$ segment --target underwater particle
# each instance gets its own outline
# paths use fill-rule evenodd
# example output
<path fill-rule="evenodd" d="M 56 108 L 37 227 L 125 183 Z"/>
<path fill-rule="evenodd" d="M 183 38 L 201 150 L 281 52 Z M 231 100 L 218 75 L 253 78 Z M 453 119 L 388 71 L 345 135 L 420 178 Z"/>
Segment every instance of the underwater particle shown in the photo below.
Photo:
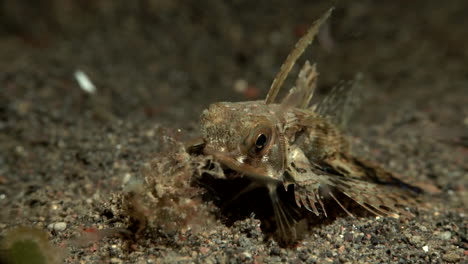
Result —
<path fill-rule="evenodd" d="M 425 246 L 424 246 L 421 248 L 425 251 L 423 252 L 428 252 L 429 250 L 429 246 L 427 245 Z"/>
<path fill-rule="evenodd" d="M 96 88 L 89 78 L 83 71 L 79 70 L 77 70 L 76 72 L 75 70 L 74 76 L 79 85 L 82 90 L 89 94 L 93 94 L 96 92 Z"/>

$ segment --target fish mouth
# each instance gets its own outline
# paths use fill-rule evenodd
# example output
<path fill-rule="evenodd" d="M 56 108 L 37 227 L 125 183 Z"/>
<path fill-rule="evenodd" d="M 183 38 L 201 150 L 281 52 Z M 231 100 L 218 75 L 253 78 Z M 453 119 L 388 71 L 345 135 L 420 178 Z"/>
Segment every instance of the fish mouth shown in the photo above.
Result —
<path fill-rule="evenodd" d="M 280 181 L 269 174 L 268 169 L 261 167 L 255 167 L 243 162 L 236 158 L 240 156 L 232 153 L 216 150 L 207 147 L 203 151 L 205 155 L 210 155 L 214 157 L 220 164 L 231 170 L 240 174 L 241 176 L 245 176 L 254 180 L 269 183 L 274 182 L 276 183 Z"/>

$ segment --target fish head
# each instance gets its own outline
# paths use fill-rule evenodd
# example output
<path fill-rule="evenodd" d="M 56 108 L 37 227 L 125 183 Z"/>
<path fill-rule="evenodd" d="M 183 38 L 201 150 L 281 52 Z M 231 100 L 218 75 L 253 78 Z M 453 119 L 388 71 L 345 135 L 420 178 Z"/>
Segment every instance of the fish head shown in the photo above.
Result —
<path fill-rule="evenodd" d="M 281 119 L 272 109 L 270 105 L 266 105 L 263 101 L 230 103 L 224 102 L 213 104 L 201 114 L 201 129 L 203 136 L 204 144 L 203 153 L 206 155 L 212 155 L 217 161 L 231 169 L 245 175 L 263 179 L 280 180 L 285 170 L 286 158 L 286 142 L 283 131 Z"/>

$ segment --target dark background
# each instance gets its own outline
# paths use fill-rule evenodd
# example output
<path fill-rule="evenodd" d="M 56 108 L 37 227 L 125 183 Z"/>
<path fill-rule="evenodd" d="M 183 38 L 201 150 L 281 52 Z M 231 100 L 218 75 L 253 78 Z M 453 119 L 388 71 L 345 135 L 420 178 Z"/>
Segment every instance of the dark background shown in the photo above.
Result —
<path fill-rule="evenodd" d="M 374 262 L 391 260 L 396 262 L 461 261 L 467 256 L 466 218 L 468 98 L 468 33 L 466 29 L 468 1 L 218 1 L 214 0 L 196 1 L 146 0 L 133 1 L 89 0 L 74 1 L 70 0 L 0 0 L 0 199 L 0 234 L 17 225 L 44 227 L 55 222 L 67 222 L 69 227 L 62 233 L 50 233 L 57 245 L 72 237 L 84 226 L 107 226 L 93 208 L 93 202 L 108 200 L 108 195 L 119 190 L 125 175 L 139 176 L 141 167 L 158 151 L 161 129 L 183 130 L 177 137 L 185 139 L 197 136 L 198 115 L 212 102 L 262 99 L 286 56 L 311 23 L 332 6 L 336 8 L 321 36 L 302 57 L 317 63 L 320 74 L 318 95 L 322 96 L 341 80 L 352 80 L 357 73 L 363 73 L 363 101 L 349 128 L 356 154 L 380 163 L 410 181 L 439 192 L 428 200 L 433 208 L 408 221 L 364 219 L 340 219 L 332 224 L 318 227 L 294 250 L 279 249 L 275 243 L 247 236 L 243 229 L 254 228 L 249 221 L 244 226 L 228 229 L 220 224 L 226 234 L 222 239 L 193 237 L 187 242 L 172 241 L 170 245 L 155 245 L 150 238 L 133 253 L 120 249 L 119 240 L 104 240 L 96 251 L 83 248 L 71 250 L 66 261 L 107 261 L 120 257 L 127 262 L 154 258 L 161 261 L 169 256 L 181 261 L 202 261 L 226 258 L 235 261 L 252 261 L 258 258 L 265 262 L 282 261 L 357 261 Z M 98 89 L 91 95 L 81 90 L 74 77 L 76 70 L 84 71 Z M 247 82 L 247 91 L 237 92 L 234 88 L 241 80 Z M 220 241 L 227 241 L 230 251 L 221 250 Z M 343 241 L 343 234 L 352 231 L 353 239 Z M 207 247 L 209 251 L 200 253 L 200 247 Z M 295 76 L 299 70 L 295 67 L 290 75 Z M 429 252 L 421 249 L 429 244 Z"/>

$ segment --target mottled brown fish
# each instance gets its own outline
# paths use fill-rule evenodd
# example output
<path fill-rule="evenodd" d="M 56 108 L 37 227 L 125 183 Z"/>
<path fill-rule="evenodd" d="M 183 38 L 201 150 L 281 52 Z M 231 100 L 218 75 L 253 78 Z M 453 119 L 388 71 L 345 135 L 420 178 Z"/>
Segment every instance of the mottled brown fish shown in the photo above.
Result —
<path fill-rule="evenodd" d="M 295 220 L 288 212 L 290 208 L 285 208 L 277 192 L 279 186 L 284 186 L 285 191 L 294 191 L 295 202 L 292 206 L 303 207 L 317 215 L 327 215 L 323 199 L 333 199 L 347 214 L 352 215 L 337 198 L 339 194 L 348 197 L 369 211 L 380 216 L 396 216 L 398 212 L 404 212 L 402 206 L 412 205 L 416 189 L 404 183 L 392 174 L 377 166 L 352 156 L 349 150 L 349 145 L 336 122 L 343 123 L 343 113 L 339 114 L 335 111 L 328 111 L 335 108 L 338 103 L 344 108 L 346 103 L 338 100 L 335 93 L 317 105 L 309 106 L 315 90 L 318 74 L 315 66 L 306 61 L 299 74 L 295 85 L 279 103 L 275 103 L 278 92 L 292 67 L 307 46 L 311 43 L 321 26 L 331 13 L 331 8 L 327 13 L 314 23 L 310 30 L 298 42 L 286 60 L 276 77 L 265 100 L 242 102 L 222 102 L 213 104 L 202 113 L 201 121 L 202 141 L 196 146 L 202 154 L 211 156 L 224 167 L 236 172 L 237 177 L 247 177 L 253 181 L 249 189 L 260 186 L 267 187 L 273 205 L 278 232 L 282 237 L 295 238 Z"/>

